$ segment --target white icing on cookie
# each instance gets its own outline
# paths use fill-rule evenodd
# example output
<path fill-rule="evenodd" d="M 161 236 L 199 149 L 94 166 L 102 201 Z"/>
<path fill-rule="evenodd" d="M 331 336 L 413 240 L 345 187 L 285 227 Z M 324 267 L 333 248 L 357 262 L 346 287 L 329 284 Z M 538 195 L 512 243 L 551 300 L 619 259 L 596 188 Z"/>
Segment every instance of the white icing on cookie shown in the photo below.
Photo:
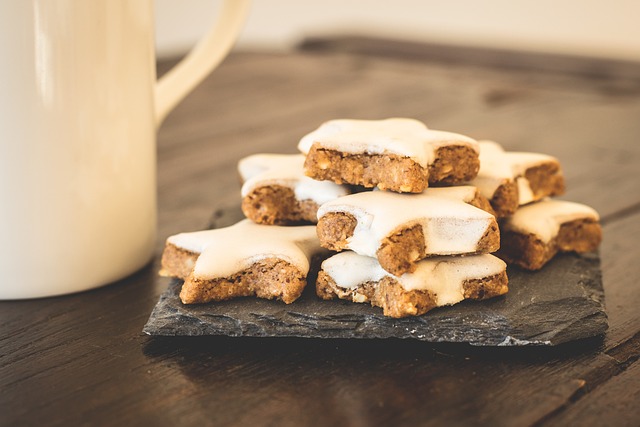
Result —
<path fill-rule="evenodd" d="M 287 261 L 306 274 L 309 269 L 310 257 L 316 253 L 323 251 L 319 244 L 315 226 L 304 226 L 288 227 L 256 224 L 246 219 L 232 226 L 224 228 L 177 234 L 168 238 L 167 243 L 192 252 L 200 254 L 196 262 L 193 273 L 195 278 L 212 279 L 230 276 L 249 267 L 256 262 L 263 259 L 275 257 Z"/>
<path fill-rule="evenodd" d="M 480 153 L 480 168 L 477 177 L 469 183 L 476 186 L 482 195 L 491 200 L 497 190 L 501 185 L 516 181 L 519 191 L 519 206 L 531 202 L 535 199 L 529 182 L 524 176 L 528 169 L 550 162 L 557 163 L 557 159 L 549 155 L 527 152 L 505 152 L 501 145 L 495 142 L 483 140 L 479 141 Z"/>
<path fill-rule="evenodd" d="M 557 236 L 561 226 L 566 223 L 577 220 L 590 219 L 598 221 L 599 217 L 598 213 L 590 207 L 582 204 L 572 202 L 557 200 L 546 199 L 541 201 L 524 206 L 518 209 L 514 215 L 505 219 L 501 226 L 502 231 L 511 231 L 526 234 L 534 234 L 541 240 L 546 243 L 550 241 Z"/>
<path fill-rule="evenodd" d="M 475 140 L 466 136 L 454 133 L 428 129 L 422 122 L 413 119 L 403 118 L 392 118 L 383 120 L 360 120 L 346 119 L 332 120 L 324 123 L 316 130 L 303 137 L 298 146 L 299 150 L 306 155 L 314 144 L 318 144 L 324 148 L 352 154 L 393 154 L 411 158 L 425 168 L 434 161 L 436 149 L 449 145 L 460 145 L 469 146 L 478 152 L 478 146 Z"/>
<path fill-rule="evenodd" d="M 376 282 L 387 276 L 394 277 L 406 291 L 417 290 L 427 290 L 434 294 L 438 306 L 454 304 L 464 299 L 464 282 L 468 280 L 485 278 L 502 273 L 506 268 L 506 264 L 496 257 L 488 254 L 459 257 L 436 257 L 422 260 L 417 263 L 417 269 L 412 273 L 406 273 L 399 277 L 393 275 L 384 270 L 375 258 L 360 255 L 350 251 L 344 251 L 329 258 L 322 263 L 322 270 L 331 277 L 338 287 L 352 289 L 365 282 Z"/>
<path fill-rule="evenodd" d="M 330 212 L 342 212 L 350 214 L 358 221 L 353 235 L 347 241 L 347 248 L 360 254 L 375 257 L 382 240 L 396 230 L 421 223 L 424 231 L 426 248 L 428 255 L 440 255 L 461 254 L 475 252 L 479 242 L 489 227 L 495 223 L 495 218 L 490 214 L 465 202 L 472 200 L 476 191 L 474 187 L 460 186 L 461 187 L 429 188 L 418 194 L 401 194 L 383 191 L 375 191 L 355 194 L 343 197 L 322 205 L 318 212 L 318 219 Z"/>
<path fill-rule="evenodd" d="M 518 191 L 518 205 L 521 206 L 532 202 L 536 199 L 533 191 L 530 184 L 529 180 L 522 176 L 516 177 L 516 183 Z"/>
<path fill-rule="evenodd" d="M 505 153 L 502 147 L 497 143 L 490 141 L 479 141 L 480 155 L 479 153 L 480 167 L 477 177 L 469 183 L 476 186 L 481 194 L 488 199 L 492 198 L 495 192 L 500 186 L 509 182 L 513 181 L 514 177 L 511 165 L 505 158 Z"/>
<path fill-rule="evenodd" d="M 277 154 L 256 154 L 241 159 L 238 165 L 239 174 L 244 182 L 241 192 L 242 197 L 246 196 L 257 188 L 273 185 L 277 185 L 291 188 L 294 192 L 297 199 L 301 201 L 310 199 L 319 205 L 349 193 L 348 188 L 329 181 L 317 181 L 305 176 L 303 170 L 304 156 L 300 154 L 287 155 Z"/>

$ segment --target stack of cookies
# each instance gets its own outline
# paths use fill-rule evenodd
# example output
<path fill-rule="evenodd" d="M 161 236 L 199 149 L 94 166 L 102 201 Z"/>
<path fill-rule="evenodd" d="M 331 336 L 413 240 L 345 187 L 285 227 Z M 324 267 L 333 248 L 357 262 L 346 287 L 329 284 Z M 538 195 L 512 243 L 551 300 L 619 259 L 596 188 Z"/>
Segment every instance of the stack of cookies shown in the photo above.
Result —
<path fill-rule="evenodd" d="M 257 154 L 241 160 L 238 167 L 242 181 L 242 210 L 248 219 L 228 228 L 180 234 L 169 237 L 163 254 L 161 274 L 185 280 L 180 295 L 184 304 L 224 300 L 240 296 L 255 296 L 292 302 L 301 295 L 314 260 L 323 259 L 316 283 L 316 294 L 323 299 L 338 298 L 380 306 L 386 316 L 399 317 L 423 314 L 435 307 L 454 304 L 465 299 L 486 299 L 508 292 L 506 264 L 492 253 L 499 251 L 501 258 L 529 269 L 539 268 L 560 250 L 586 251 L 595 249 L 600 239 L 597 213 L 581 205 L 544 199 L 564 191 L 564 183 L 558 161 L 548 156 L 526 153 L 505 153 L 497 143 L 476 141 L 460 134 L 429 129 L 417 120 L 396 118 L 384 120 L 335 120 L 325 123 L 299 141 L 300 155 Z"/>
<path fill-rule="evenodd" d="M 539 270 L 559 252 L 587 252 L 595 250 L 601 242 L 602 233 L 597 212 L 588 206 L 572 202 L 556 200 L 549 198 L 564 193 L 565 185 L 561 167 L 557 159 L 544 154 L 524 152 L 505 152 L 499 144 L 491 141 L 480 141 L 480 169 L 478 175 L 470 184 L 476 186 L 483 195 L 488 198 L 500 222 L 501 236 L 501 247 L 498 255 L 510 264 L 515 264 L 527 270 Z"/>

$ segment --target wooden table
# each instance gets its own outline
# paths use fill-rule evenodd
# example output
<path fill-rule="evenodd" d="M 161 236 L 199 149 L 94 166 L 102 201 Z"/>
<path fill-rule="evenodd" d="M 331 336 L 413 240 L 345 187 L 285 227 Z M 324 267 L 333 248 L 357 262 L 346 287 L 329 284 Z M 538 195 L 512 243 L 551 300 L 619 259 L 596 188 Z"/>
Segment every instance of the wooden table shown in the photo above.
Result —
<path fill-rule="evenodd" d="M 605 337 L 552 348 L 485 348 L 395 340 L 361 341 L 293 339 L 252 339 L 220 337 L 153 339 L 140 332 L 168 280 L 157 276 L 158 260 L 128 279 L 97 290 L 65 297 L 0 303 L 0 425 L 44 425 L 263 425 L 286 426 L 317 425 L 519 425 L 640 425 L 640 250 L 640 65 L 472 49 L 457 49 L 353 38 L 310 41 L 300 50 L 288 54 L 242 53 L 234 54 L 175 111 L 160 130 L 158 151 L 160 240 L 173 233 L 204 228 L 214 209 L 239 204 L 239 184 L 234 166 L 239 158 L 257 152 L 294 153 L 297 140 L 325 120 L 338 117 L 371 118 L 406 116 L 424 120 L 429 126 L 500 141 L 509 149 L 545 152 L 557 156 L 563 163 L 568 185 L 567 199 L 590 204 L 601 213 L 605 236 L 601 251 L 610 328 Z"/>

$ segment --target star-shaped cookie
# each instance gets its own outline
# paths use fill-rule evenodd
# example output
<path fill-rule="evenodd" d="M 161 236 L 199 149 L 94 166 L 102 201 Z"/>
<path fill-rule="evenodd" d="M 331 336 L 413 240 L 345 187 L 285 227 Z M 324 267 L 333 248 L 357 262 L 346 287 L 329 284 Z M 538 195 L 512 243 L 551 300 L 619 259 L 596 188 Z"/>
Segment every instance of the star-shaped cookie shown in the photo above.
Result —
<path fill-rule="evenodd" d="M 306 277 L 309 271 L 312 257 L 327 252 L 320 247 L 314 226 L 285 227 L 260 225 L 246 219 L 232 226 L 224 228 L 177 234 L 168 238 L 163 254 L 161 275 L 185 279 L 179 296 L 184 304 L 201 303 L 224 300 L 241 296 L 254 296 L 270 299 L 279 299 L 287 303 L 291 303 L 300 296 L 306 284 Z"/>
<path fill-rule="evenodd" d="M 317 208 L 322 204 L 336 198 L 350 193 L 349 188 L 327 181 L 318 181 L 305 176 L 303 170 L 304 156 L 300 154 L 287 155 L 281 154 L 256 154 L 241 159 L 238 165 L 238 171 L 244 183 L 241 190 L 242 200 L 242 209 L 245 216 L 257 223 L 287 225 L 304 222 L 317 223 Z"/>
<path fill-rule="evenodd" d="M 469 137 L 454 133 L 428 129 L 421 121 L 405 118 L 391 118 L 383 120 L 362 120 L 342 119 L 325 122 L 316 130 L 303 137 L 298 146 L 299 150 L 306 155 L 305 173 L 312 178 L 400 192 L 419 193 L 430 184 L 439 183 L 457 184 L 471 179 L 476 176 L 479 166 L 477 142 Z"/>
<path fill-rule="evenodd" d="M 595 250 L 601 242 L 602 234 L 598 213 L 590 207 L 579 203 L 547 199 L 529 204 L 518 209 L 515 214 L 502 220 L 500 224 L 502 235 L 502 246 L 497 254 L 510 264 L 516 264 L 528 270 L 536 270 L 541 268 L 559 252 L 587 252 Z"/>
<path fill-rule="evenodd" d="M 323 262 L 316 284 L 316 294 L 323 299 L 332 299 L 336 297 L 360 303 L 368 302 L 372 305 L 382 307 L 385 316 L 398 317 L 421 315 L 436 307 L 455 304 L 465 299 L 481 300 L 504 294 L 508 291 L 508 281 L 505 263 L 493 255 L 485 254 L 460 257 L 435 257 L 419 261 L 414 272 L 404 274 L 400 277 L 392 275 L 383 269 L 375 258 L 359 255 L 351 251 L 345 251 L 331 257 Z"/>
<path fill-rule="evenodd" d="M 351 249 L 359 254 L 377 258 L 384 269 L 397 276 L 414 270 L 416 262 L 429 256 L 442 255 L 456 255 L 494 252 L 498 249 L 500 240 L 497 222 L 494 215 L 478 207 L 490 210 L 489 202 L 479 194 L 475 187 L 466 186 L 430 188 L 419 194 L 403 194 L 381 191 L 376 191 L 354 194 L 340 198 L 322 205 L 318 212 L 318 234 L 322 246 L 332 250 Z"/>

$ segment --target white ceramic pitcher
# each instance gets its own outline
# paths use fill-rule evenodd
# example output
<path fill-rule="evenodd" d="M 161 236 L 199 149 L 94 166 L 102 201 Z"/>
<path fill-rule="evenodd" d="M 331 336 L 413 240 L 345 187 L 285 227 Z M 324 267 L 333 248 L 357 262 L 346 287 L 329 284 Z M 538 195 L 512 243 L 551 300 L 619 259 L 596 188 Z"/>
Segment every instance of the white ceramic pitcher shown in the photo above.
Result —
<path fill-rule="evenodd" d="M 153 0 L 2 0 L 0 9 L 0 299 L 34 298 L 77 292 L 106 284 L 127 276 L 146 264 L 152 256 L 156 238 L 156 130 L 169 111 L 223 59 L 233 44 L 248 13 L 249 0 L 226 0 L 214 26 L 186 58 L 157 83 L 155 69 Z"/>

